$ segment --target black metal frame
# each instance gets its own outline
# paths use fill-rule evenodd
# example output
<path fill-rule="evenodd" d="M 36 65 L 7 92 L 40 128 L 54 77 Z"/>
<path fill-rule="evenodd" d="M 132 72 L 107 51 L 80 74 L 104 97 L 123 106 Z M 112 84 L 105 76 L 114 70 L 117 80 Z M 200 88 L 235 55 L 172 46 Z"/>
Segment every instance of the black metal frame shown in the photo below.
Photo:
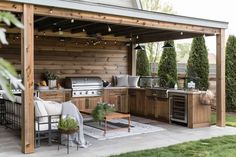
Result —
<path fill-rule="evenodd" d="M 21 103 L 15 102 L 5 99 L 0 99 L 0 124 L 5 126 L 7 128 L 11 129 L 15 131 L 20 135 L 21 129 L 22 107 Z M 34 126 L 35 130 L 35 146 L 38 147 L 40 146 L 41 140 L 46 139 L 48 139 L 48 145 L 51 145 L 53 139 L 57 139 L 58 141 L 59 142 L 60 137 L 58 138 L 58 129 L 53 129 L 52 126 L 54 124 L 58 124 L 61 115 L 50 115 L 48 116 L 44 116 L 34 117 L 34 121 L 35 121 L 34 125 L 35 125 L 37 121 L 38 129 L 37 131 L 36 126 Z M 39 126 L 47 124 L 48 125 L 48 129 L 46 130 L 40 130 L 41 127 Z M 47 118 L 47 122 L 40 122 L 40 118 Z M 58 121 L 52 121 L 52 118 L 58 118 Z"/>
<path fill-rule="evenodd" d="M 47 116 L 41 116 L 35 117 L 35 122 L 37 122 L 37 123 L 38 130 L 37 130 L 35 125 L 35 139 L 36 147 L 40 147 L 41 141 L 41 140 L 46 139 L 48 140 L 48 145 L 51 145 L 54 138 L 58 140 L 59 143 L 60 136 L 59 138 L 58 135 L 58 129 L 53 129 L 52 126 L 54 124 L 58 124 L 59 120 L 61 116 L 62 115 L 51 115 Z M 41 127 L 39 126 L 46 125 L 44 124 L 48 125 L 48 129 L 46 130 L 40 130 Z M 40 118 L 47 118 L 47 122 L 40 122 Z M 53 120 L 52 122 L 52 118 L 58 118 L 58 121 L 54 122 Z"/>

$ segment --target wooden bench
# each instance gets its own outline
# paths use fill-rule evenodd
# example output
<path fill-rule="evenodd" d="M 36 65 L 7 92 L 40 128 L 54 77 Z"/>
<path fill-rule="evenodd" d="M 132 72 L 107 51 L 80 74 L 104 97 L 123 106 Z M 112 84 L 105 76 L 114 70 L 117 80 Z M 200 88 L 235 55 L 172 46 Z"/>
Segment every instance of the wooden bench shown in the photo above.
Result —
<path fill-rule="evenodd" d="M 128 126 L 127 129 L 128 127 L 128 132 L 130 132 L 130 120 L 131 122 L 130 118 L 130 114 L 121 113 L 117 112 L 113 112 L 108 114 L 104 117 L 104 124 L 105 122 L 104 129 L 104 136 L 105 136 L 108 130 L 107 127 L 107 122 L 114 119 L 120 119 L 127 118 L 128 122 Z M 92 109 L 84 109 L 86 110 L 82 110 L 79 112 L 86 114 L 90 114 L 92 113 Z"/>

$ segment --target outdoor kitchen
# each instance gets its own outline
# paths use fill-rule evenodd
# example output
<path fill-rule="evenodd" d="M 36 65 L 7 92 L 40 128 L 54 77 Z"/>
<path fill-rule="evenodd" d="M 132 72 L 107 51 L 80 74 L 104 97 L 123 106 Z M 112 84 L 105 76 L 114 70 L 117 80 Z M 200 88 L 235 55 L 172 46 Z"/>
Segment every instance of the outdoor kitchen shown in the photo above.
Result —
<path fill-rule="evenodd" d="M 1 45 L 0 56 L 10 61 L 17 71 L 19 80 L 25 84 L 25 90 L 11 88 L 16 97 L 16 101 L 12 102 L 4 95 L 5 91 L 0 90 L 0 97 L 5 100 L 0 102 L 0 123 L 10 129 L 25 133 L 31 132 L 32 138 L 24 138 L 29 135 L 21 136 L 25 147 L 32 153 L 35 146 L 40 147 L 42 140 L 46 140 L 50 146 L 58 134 L 58 126 L 62 116 L 72 112 L 76 114 L 81 126 L 76 130 L 79 135 L 83 130 L 86 137 L 102 140 L 161 131 L 166 130 L 160 126 L 143 123 L 142 121 L 160 122 L 162 124 L 190 128 L 209 127 L 211 123 L 211 103 L 213 95 L 195 88 L 195 78 L 184 83 L 177 79 L 171 87 L 162 87 L 160 82 L 163 78 L 157 72 L 152 76 L 140 75 L 136 73 L 137 61 L 137 53 L 143 51 L 139 47 L 141 43 L 158 42 L 179 39 L 209 36 L 213 36 L 218 33 L 218 28 L 207 26 L 185 27 L 185 23 L 180 25 L 175 23 L 167 28 L 163 26 L 157 27 L 155 22 L 151 20 L 145 21 L 145 19 L 135 20 L 131 17 L 126 21 L 118 16 L 107 15 L 108 17 L 86 13 L 80 15 L 77 11 L 60 9 L 35 5 L 32 9 L 31 20 L 25 30 L 32 32 L 25 35 L 16 27 L 7 27 L 7 38 L 10 45 Z M 97 122 L 94 117 L 94 113 L 99 106 L 111 108 L 111 111 L 107 113 Z M 19 19 L 24 15 L 26 22 L 29 16 L 17 11 L 13 14 Z M 112 129 L 124 129 L 121 135 Z M 24 46 L 26 53 L 22 54 L 22 44 L 31 46 Z M 70 134 L 66 132 L 68 143 Z M 28 56 L 28 49 L 33 54 Z M 67 151 L 69 154 L 69 144 L 67 144 Z M 179 17 L 184 19 L 190 20 L 186 17 Z M 27 36 L 32 37 L 27 41 Z M 27 118 L 29 123 L 24 123 Z M 77 151 L 79 143 L 77 139 Z M 7 7 L 11 6 L 6 2 Z M 45 117 L 48 118 L 45 123 Z"/>

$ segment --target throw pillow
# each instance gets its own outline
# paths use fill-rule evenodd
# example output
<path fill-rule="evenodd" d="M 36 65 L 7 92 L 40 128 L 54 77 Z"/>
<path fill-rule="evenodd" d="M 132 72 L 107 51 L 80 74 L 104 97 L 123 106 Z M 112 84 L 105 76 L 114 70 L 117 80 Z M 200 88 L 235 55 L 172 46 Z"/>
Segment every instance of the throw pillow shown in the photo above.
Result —
<path fill-rule="evenodd" d="M 127 87 L 128 85 L 128 75 L 118 75 L 117 78 L 117 87 Z"/>
<path fill-rule="evenodd" d="M 139 76 L 128 76 L 128 81 L 129 87 L 137 87 L 138 86 Z"/>

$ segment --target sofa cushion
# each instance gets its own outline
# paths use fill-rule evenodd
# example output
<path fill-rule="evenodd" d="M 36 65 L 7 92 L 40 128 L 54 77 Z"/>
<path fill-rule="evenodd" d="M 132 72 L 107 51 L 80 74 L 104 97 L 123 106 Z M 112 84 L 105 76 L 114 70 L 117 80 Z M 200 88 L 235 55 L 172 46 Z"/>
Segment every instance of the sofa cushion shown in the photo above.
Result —
<path fill-rule="evenodd" d="M 57 102 L 49 101 L 44 101 L 45 108 L 49 116 L 50 115 L 61 115 L 62 113 L 62 104 Z"/>
<path fill-rule="evenodd" d="M 40 100 L 36 100 L 34 101 L 35 107 L 35 116 L 37 117 L 44 116 L 48 116 L 48 114 L 45 108 L 44 101 Z M 44 118 L 39 118 L 39 121 L 42 122 L 47 122 L 48 120 L 48 118 L 46 117 L 42 117 Z"/>
<path fill-rule="evenodd" d="M 137 87 L 138 86 L 139 76 L 128 76 L 128 81 L 129 87 Z"/>
<path fill-rule="evenodd" d="M 128 75 L 118 75 L 117 77 L 116 75 L 117 81 L 117 85 L 115 86 L 120 87 L 128 87 Z"/>

